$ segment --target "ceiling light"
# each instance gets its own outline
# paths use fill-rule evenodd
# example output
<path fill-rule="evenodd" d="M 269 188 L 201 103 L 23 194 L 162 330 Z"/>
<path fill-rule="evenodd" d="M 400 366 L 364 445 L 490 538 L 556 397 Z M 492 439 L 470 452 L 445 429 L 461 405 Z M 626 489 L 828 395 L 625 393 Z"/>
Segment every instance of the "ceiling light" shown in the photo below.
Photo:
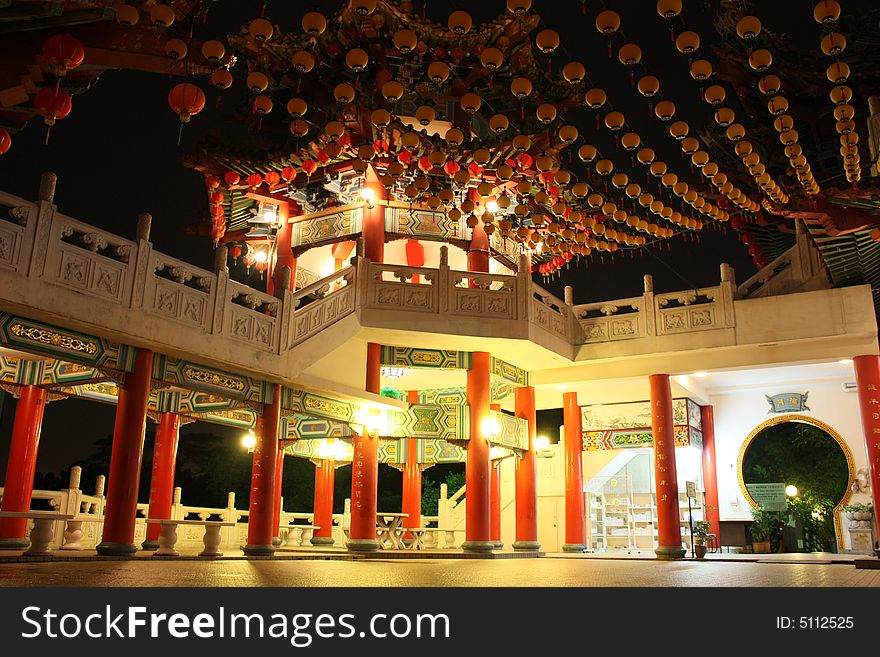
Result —
<path fill-rule="evenodd" d="M 708 373 L 704 371 L 698 371 L 693 373 L 693 376 L 697 378 L 702 378 L 707 377 Z"/>

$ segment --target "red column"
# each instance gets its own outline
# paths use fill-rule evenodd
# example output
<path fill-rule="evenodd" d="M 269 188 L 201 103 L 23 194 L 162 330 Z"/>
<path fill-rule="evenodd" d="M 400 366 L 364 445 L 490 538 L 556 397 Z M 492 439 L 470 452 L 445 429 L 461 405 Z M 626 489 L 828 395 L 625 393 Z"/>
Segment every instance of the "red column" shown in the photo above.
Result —
<path fill-rule="evenodd" d="M 482 434 L 482 425 L 489 416 L 490 404 L 490 355 L 486 352 L 472 352 L 471 357 L 471 365 L 467 375 L 467 399 L 469 407 L 470 427 L 470 435 L 467 446 L 466 469 L 466 518 L 465 541 L 462 546 L 465 551 L 488 552 L 495 548 L 491 538 L 490 515 L 490 473 L 489 444 Z"/>
<path fill-rule="evenodd" d="M 655 467 L 656 502 L 658 523 L 658 546 L 655 551 L 658 557 L 669 559 L 682 558 L 685 554 L 685 550 L 682 546 L 674 437 L 672 400 L 669 376 L 665 374 L 658 374 L 649 376 Z"/>
<path fill-rule="evenodd" d="M 281 273 L 284 267 L 289 267 L 291 271 L 290 282 L 290 290 L 295 287 L 297 261 L 292 249 L 292 224 L 288 222 L 290 215 L 301 215 L 301 209 L 298 204 L 294 203 L 292 209 L 288 203 L 280 203 L 278 207 L 278 218 L 281 224 L 276 234 L 275 247 L 275 256 L 272 262 L 267 278 L 267 294 L 279 296 L 281 284 Z"/>
<path fill-rule="evenodd" d="M 705 519 L 709 522 L 710 530 L 720 541 L 720 516 L 718 494 L 715 447 L 714 414 L 713 405 L 701 406 L 702 442 L 702 466 L 704 494 Z"/>
<path fill-rule="evenodd" d="M 378 438 L 368 434 L 365 430 L 364 435 L 355 435 L 353 442 L 354 453 L 352 467 L 351 520 L 347 545 L 348 549 L 354 551 L 376 551 L 379 547 L 376 537 L 376 523 L 378 472 Z M 381 390 L 381 345 L 368 342 L 367 349 L 365 390 L 378 394 Z"/>
<path fill-rule="evenodd" d="M 576 392 L 563 393 L 564 427 L 565 474 L 565 505 L 566 515 L 564 552 L 583 552 L 585 548 L 585 516 L 582 463 L 583 444 L 581 414 Z"/>
<path fill-rule="evenodd" d="M 273 544 L 280 545 L 280 541 L 279 537 L 280 531 L 280 519 L 282 508 L 283 488 L 282 484 L 283 480 L 284 452 L 283 446 L 279 446 L 279 452 L 277 460 L 275 479 L 275 495 L 273 509 Z"/>
<path fill-rule="evenodd" d="M 365 177 L 365 188 L 373 191 L 373 208 L 364 208 L 362 232 L 364 247 L 364 256 L 376 264 L 384 262 L 384 244 L 385 240 L 384 223 L 384 207 L 379 202 L 385 199 L 385 190 L 373 166 L 368 166 Z"/>
<path fill-rule="evenodd" d="M 315 490 L 313 520 L 313 524 L 320 528 L 314 531 L 311 541 L 312 545 L 333 545 L 334 541 L 332 532 L 335 472 L 335 462 L 330 459 L 323 459 L 316 465 L 315 476 Z"/>
<path fill-rule="evenodd" d="M 124 384 L 119 387 L 107 487 L 107 494 L 103 527 L 102 541 L 96 548 L 99 555 L 126 555 L 136 552 L 134 537 L 136 512 L 147 409 L 152 371 L 153 351 L 138 348 L 133 371 L 126 374 Z"/>
<path fill-rule="evenodd" d="M 171 515 L 176 459 L 179 439 L 180 417 L 177 413 L 161 413 L 155 436 L 151 477 L 148 519 L 170 519 Z M 147 524 L 146 537 L 141 546 L 143 550 L 155 550 L 159 547 L 158 540 L 161 528 L 160 524 Z"/>
<path fill-rule="evenodd" d="M 866 443 L 867 455 L 871 480 L 871 492 L 875 510 L 880 508 L 880 358 L 876 355 L 861 355 L 854 358 L 854 363 L 862 422 Z"/>
<path fill-rule="evenodd" d="M 467 255 L 467 261 L 468 271 L 475 272 L 489 272 L 490 249 L 488 236 L 482 226 L 479 224 L 472 229 L 472 236 Z"/>
<path fill-rule="evenodd" d="M 501 478 L 500 474 L 501 460 L 497 459 L 490 462 L 490 535 L 495 547 L 499 549 L 504 546 L 501 538 Z M 490 404 L 490 410 L 500 412 L 501 408 L 500 404 Z"/>
<path fill-rule="evenodd" d="M 21 512 L 30 510 L 33 484 L 43 416 L 48 390 L 36 386 L 28 385 L 21 387 L 21 394 L 16 404 L 12 435 L 7 465 L 2 504 L 2 512 Z M 0 518 L 0 549 L 24 549 L 28 547 L 27 530 L 28 518 Z"/>
<path fill-rule="evenodd" d="M 279 456 L 279 442 L 278 433 L 280 421 L 280 412 L 281 394 L 280 385 L 274 384 L 272 388 L 272 401 L 263 405 L 263 413 L 257 417 L 255 429 L 256 442 L 253 454 L 253 459 L 248 522 L 248 541 L 244 549 L 245 554 L 250 556 L 273 555 L 275 548 L 272 541 L 274 533 L 273 528 L 275 497 L 276 467 Z"/>
<path fill-rule="evenodd" d="M 515 506 L 516 510 L 516 524 L 514 550 L 539 550 L 538 537 L 536 487 L 536 459 L 534 449 L 534 443 L 536 436 L 536 418 L 535 391 L 533 387 L 521 387 L 515 389 L 515 416 L 528 421 L 528 448 L 516 462 L 515 482 L 516 492 Z"/>
<path fill-rule="evenodd" d="M 408 438 L 406 446 L 406 460 L 403 471 L 402 512 L 409 515 L 403 519 L 402 525 L 407 528 L 417 528 L 421 526 L 422 469 L 418 461 L 417 440 L 413 438 Z M 408 391 L 408 403 L 413 404 L 418 403 L 418 391 Z M 412 538 L 407 531 L 406 538 Z"/>

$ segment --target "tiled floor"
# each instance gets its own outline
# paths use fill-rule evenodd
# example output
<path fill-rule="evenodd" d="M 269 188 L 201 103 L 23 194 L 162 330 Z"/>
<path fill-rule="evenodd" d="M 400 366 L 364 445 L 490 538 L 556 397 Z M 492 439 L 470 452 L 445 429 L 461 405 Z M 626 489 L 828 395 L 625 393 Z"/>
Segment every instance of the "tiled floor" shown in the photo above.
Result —
<path fill-rule="evenodd" d="M 859 570 L 848 564 L 756 562 L 738 560 L 697 562 L 690 560 L 673 562 L 550 555 L 537 559 L 483 560 L 459 559 L 395 559 L 390 555 L 385 558 L 341 560 L 327 554 L 324 560 L 314 560 L 316 554 L 310 559 L 243 560 L 237 559 L 208 561 L 139 559 L 123 561 L 77 559 L 68 561 L 23 563 L 0 563 L 0 587 L 19 586 L 250 586 L 419 586 L 430 587 L 461 586 L 634 586 L 739 586 L 750 587 L 771 586 L 788 587 L 811 586 L 849 587 L 856 586 L 880 586 L 880 570 Z"/>

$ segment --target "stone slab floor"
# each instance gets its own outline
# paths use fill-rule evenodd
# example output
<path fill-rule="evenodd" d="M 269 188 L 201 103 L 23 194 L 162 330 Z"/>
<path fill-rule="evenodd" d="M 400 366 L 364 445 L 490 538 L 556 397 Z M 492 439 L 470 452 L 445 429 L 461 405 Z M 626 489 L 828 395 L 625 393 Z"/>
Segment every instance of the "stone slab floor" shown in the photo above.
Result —
<path fill-rule="evenodd" d="M 550 556 L 537 559 L 477 560 L 454 559 L 284 560 L 155 561 L 143 559 L 120 561 L 73 560 L 69 561 L 0 564 L 0 587 L 37 586 L 129 587 L 134 586 L 179 587 L 251 587 L 414 586 L 425 587 L 514 586 L 518 587 L 647 586 L 833 587 L 880 586 L 880 570 L 859 570 L 848 564 L 694 561 L 668 562 L 619 559 L 563 558 Z"/>

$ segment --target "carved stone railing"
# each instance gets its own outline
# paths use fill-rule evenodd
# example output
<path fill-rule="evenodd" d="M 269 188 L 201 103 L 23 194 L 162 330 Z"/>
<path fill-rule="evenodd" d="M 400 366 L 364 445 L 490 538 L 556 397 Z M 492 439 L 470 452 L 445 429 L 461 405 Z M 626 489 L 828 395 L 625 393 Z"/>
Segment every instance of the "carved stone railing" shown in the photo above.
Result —
<path fill-rule="evenodd" d="M 544 330 L 568 342 L 573 342 L 572 317 L 571 307 L 536 284 L 531 284 L 531 292 L 529 302 L 529 318 L 531 323 Z"/>
<path fill-rule="evenodd" d="M 719 298 L 720 288 L 713 287 L 687 291 L 663 294 L 659 294 L 655 296 L 658 335 L 662 335 L 721 328 L 723 325 L 719 316 Z"/>
<path fill-rule="evenodd" d="M 821 255 L 801 222 L 797 222 L 798 230 L 796 244 L 737 287 L 736 292 L 737 298 L 750 298 L 774 296 L 796 292 L 827 288 L 831 286 Z"/>
<path fill-rule="evenodd" d="M 490 319 L 519 319 L 517 304 L 517 276 L 455 271 L 450 271 L 449 304 L 449 312 L 453 314 L 478 316 Z"/>
<path fill-rule="evenodd" d="M 634 297 L 618 300 L 577 305 L 572 307 L 572 311 L 583 332 L 585 343 L 625 340 L 644 337 L 648 335 L 644 312 L 645 308 L 645 297 Z"/>
<path fill-rule="evenodd" d="M 185 262 L 154 251 L 150 251 L 150 262 L 147 275 L 145 279 L 142 306 L 147 312 L 174 320 L 210 332 L 213 322 L 217 285 L 217 277 L 214 273 L 197 268 Z"/>
<path fill-rule="evenodd" d="M 294 346 L 314 335 L 354 311 L 355 305 L 356 278 L 357 270 L 356 266 L 349 266 L 294 293 L 291 298 L 293 315 L 290 327 L 289 345 Z"/>
<path fill-rule="evenodd" d="M 27 263 L 33 243 L 33 227 L 35 223 L 30 219 L 36 216 L 37 210 L 37 204 L 25 202 L 16 197 L 0 192 L 0 268 L 18 272 L 24 267 L 23 271 L 26 272 Z"/>
<path fill-rule="evenodd" d="M 360 267 L 364 275 L 359 276 L 361 297 L 360 302 L 364 307 L 391 310 L 437 313 L 440 309 L 440 295 L 437 290 L 442 289 L 441 275 L 449 271 L 405 266 L 378 264 L 362 259 Z"/>
<path fill-rule="evenodd" d="M 272 352 L 279 352 L 279 326 L 281 307 L 281 300 L 229 279 L 226 297 L 228 301 L 224 315 L 224 333 L 255 347 Z"/>

